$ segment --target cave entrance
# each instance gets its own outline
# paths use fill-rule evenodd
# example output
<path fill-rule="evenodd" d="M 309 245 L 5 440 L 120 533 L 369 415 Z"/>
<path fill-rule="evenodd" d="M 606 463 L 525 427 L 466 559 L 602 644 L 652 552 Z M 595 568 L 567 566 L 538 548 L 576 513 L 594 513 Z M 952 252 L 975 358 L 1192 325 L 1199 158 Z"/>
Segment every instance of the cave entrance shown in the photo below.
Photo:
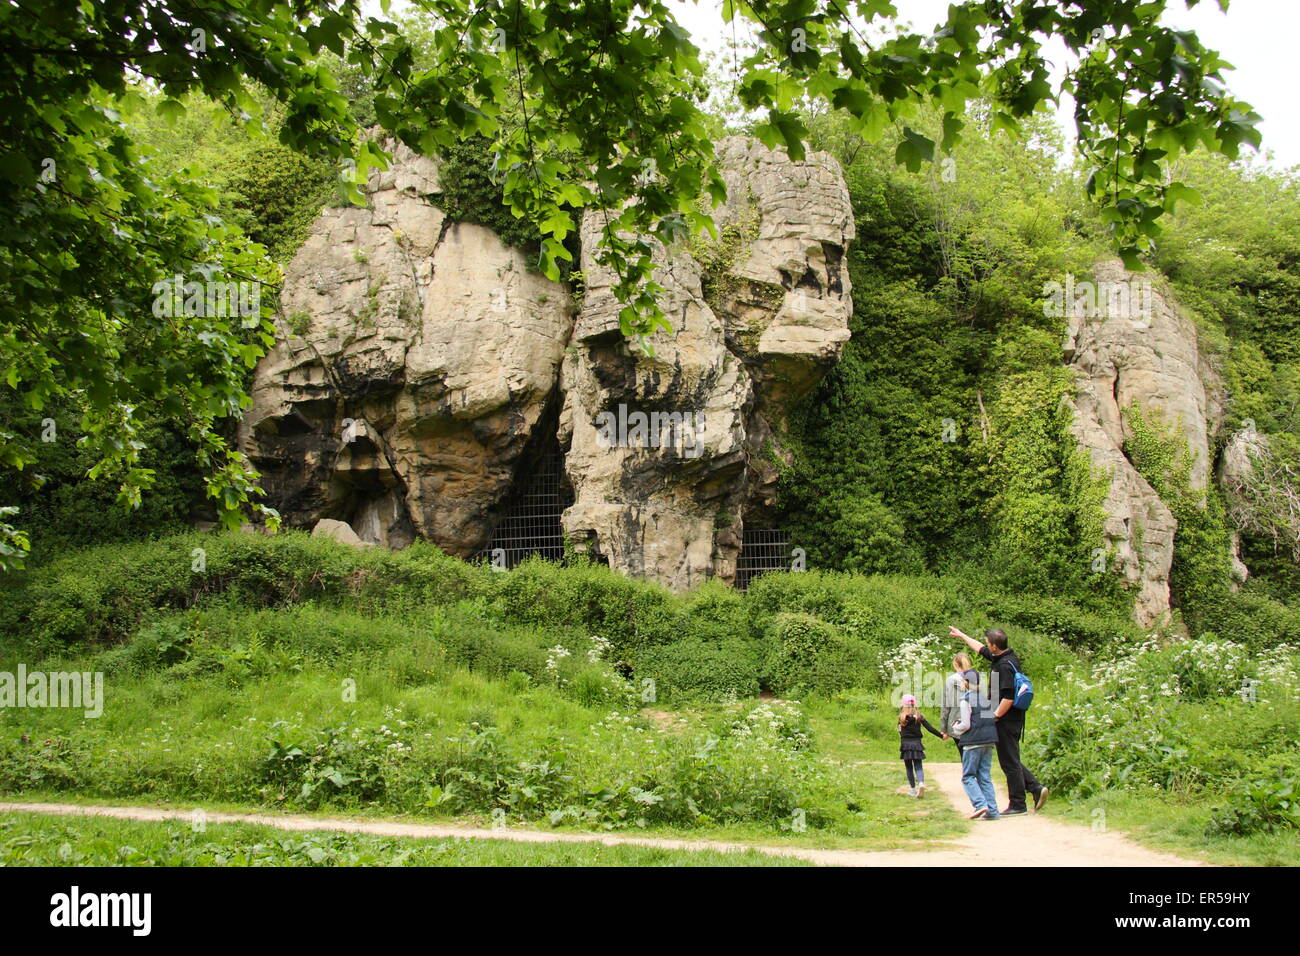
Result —
<path fill-rule="evenodd" d="M 744 528 L 742 535 L 742 546 L 737 559 L 735 586 L 736 590 L 745 591 L 753 580 L 764 573 L 791 571 L 791 552 L 788 533 L 782 529 L 756 529 Z"/>
<path fill-rule="evenodd" d="M 513 568 L 530 555 L 538 555 L 549 560 L 560 561 L 564 558 L 564 539 L 561 521 L 561 513 L 573 503 L 574 497 L 564 472 L 564 454 L 553 432 L 538 452 L 533 466 L 522 470 L 506 503 L 503 515 L 481 556 L 491 563 L 499 548 L 506 568 Z"/>

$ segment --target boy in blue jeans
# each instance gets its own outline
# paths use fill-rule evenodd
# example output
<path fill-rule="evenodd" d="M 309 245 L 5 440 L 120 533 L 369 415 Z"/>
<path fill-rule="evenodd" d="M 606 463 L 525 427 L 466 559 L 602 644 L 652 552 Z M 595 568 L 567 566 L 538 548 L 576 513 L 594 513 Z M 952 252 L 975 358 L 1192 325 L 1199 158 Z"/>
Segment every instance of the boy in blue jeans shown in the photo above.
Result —
<path fill-rule="evenodd" d="M 997 820 L 999 815 L 992 779 L 992 759 L 997 740 L 997 732 L 992 703 L 979 689 L 979 673 L 972 669 L 962 673 L 964 692 L 959 702 L 959 713 L 950 733 L 958 739 L 962 758 L 962 784 L 975 809 L 970 819 Z"/>

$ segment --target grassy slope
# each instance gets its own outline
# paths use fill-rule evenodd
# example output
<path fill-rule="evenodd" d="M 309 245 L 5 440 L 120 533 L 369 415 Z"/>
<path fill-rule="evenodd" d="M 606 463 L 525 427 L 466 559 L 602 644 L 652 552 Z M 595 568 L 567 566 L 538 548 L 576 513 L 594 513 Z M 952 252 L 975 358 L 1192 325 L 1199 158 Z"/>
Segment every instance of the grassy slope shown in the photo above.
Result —
<path fill-rule="evenodd" d="M 244 597 L 204 595 L 199 616 L 164 613 L 161 622 L 183 619 L 199 634 L 178 666 L 151 659 L 143 639 L 64 645 L 41 663 L 47 669 L 109 669 L 109 705 L 100 719 L 89 721 L 70 711 L 0 709 L 0 752 L 8 747 L 10 794 L 56 801 L 201 805 L 213 809 L 257 808 L 315 812 L 257 775 L 273 740 L 304 741 L 321 727 L 373 728 L 405 720 L 408 740 L 440 742 L 478 723 L 494 725 L 509 745 L 573 757 L 573 768 L 596 788 L 636 770 L 635 761 L 599 735 L 599 723 L 620 709 L 650 738 L 702 741 L 722 722 L 742 717 L 758 700 L 686 707 L 664 702 L 642 712 L 577 693 L 577 679 L 559 687 L 545 685 L 544 648 L 562 640 L 576 651 L 569 664 L 583 659 L 582 642 L 594 625 L 510 624 L 463 601 L 447 614 L 426 602 L 446 588 L 447 558 L 431 562 L 428 584 L 392 615 L 373 603 L 361 609 L 341 590 L 339 603 L 247 610 Z M 654 825 L 657 834 L 845 848 L 919 847 L 963 833 L 969 825 L 939 800 L 920 805 L 893 795 L 899 779 L 895 715 L 884 690 L 850 690 L 827 697 L 810 695 L 801 707 L 816 746 L 789 761 L 799 785 L 827 815 L 805 832 L 792 832 L 787 817 L 748 818 L 726 824 L 702 815 L 693 826 Z M 1202 834 L 1211 798 L 1172 799 L 1167 793 L 1110 793 L 1101 801 L 1054 800 L 1051 812 L 1089 826 L 1100 803 L 1111 827 L 1133 832 L 1143 842 L 1221 862 L 1300 863 L 1300 846 L 1282 837 L 1207 840 Z M 328 800 L 318 812 L 487 823 L 485 810 L 456 812 L 421 797 L 420 768 L 437 764 L 433 750 L 387 795 L 372 799 Z M 120 572 L 105 564 L 71 561 L 80 577 L 47 579 L 40 601 L 59 612 L 46 620 L 82 627 L 80 607 L 103 606 L 99 588 L 116 576 L 135 578 L 129 547 Z M 225 581 L 248 581 L 267 548 L 297 557 L 308 572 L 323 558 L 341 564 L 330 571 L 344 581 L 352 553 L 290 540 L 230 559 Z M 1019 628 L 1016 642 L 1035 671 L 1040 707 L 1053 701 L 1055 666 L 1081 660 L 1060 643 Z M 897 589 L 901 597 L 864 618 L 905 634 L 934 623 L 900 621 L 922 591 L 914 581 L 856 580 L 868 600 Z M 12 773 L 22 733 L 39 749 L 47 739 L 76 741 L 80 751 L 40 761 L 42 775 L 25 779 Z M 10 641 L 0 644 L 0 671 L 33 661 L 33 647 Z M 430 556 L 383 556 L 399 573 L 424 568 Z M 544 572 L 604 589 L 600 573 Z M 511 825 L 547 826 L 545 811 L 511 817 Z M 932 740 L 930 759 L 952 760 L 951 746 Z M 356 680 L 356 700 L 344 700 L 339 689 L 345 680 Z M 91 588 L 83 604 L 61 581 Z M 595 592 L 606 608 L 624 591 Z M 388 586 L 361 597 L 393 601 Z M 282 586 L 267 572 L 267 594 L 282 594 Z M 816 588 L 840 587 L 800 575 Z M 723 617 L 709 633 L 727 633 Z"/>

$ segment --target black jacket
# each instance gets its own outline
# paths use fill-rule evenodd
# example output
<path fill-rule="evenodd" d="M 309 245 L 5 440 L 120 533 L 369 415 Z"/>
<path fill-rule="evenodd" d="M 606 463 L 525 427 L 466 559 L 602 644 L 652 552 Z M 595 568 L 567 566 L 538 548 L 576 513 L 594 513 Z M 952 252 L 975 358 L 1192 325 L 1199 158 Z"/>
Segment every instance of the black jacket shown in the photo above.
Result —
<path fill-rule="evenodd" d="M 942 733 L 934 728 L 923 716 L 924 715 L 909 715 L 900 726 L 899 730 L 901 739 L 922 739 L 922 726 L 937 737 L 942 737 Z"/>
<path fill-rule="evenodd" d="M 991 663 L 991 682 L 989 692 L 991 697 L 995 688 L 997 700 L 1015 700 L 1015 674 L 1017 669 L 1023 673 L 1023 668 L 1015 651 L 1010 649 L 995 657 L 987 647 L 982 647 L 979 652 L 980 656 Z M 1012 706 L 999 720 L 1012 722 L 1024 720 L 1024 711 Z"/>

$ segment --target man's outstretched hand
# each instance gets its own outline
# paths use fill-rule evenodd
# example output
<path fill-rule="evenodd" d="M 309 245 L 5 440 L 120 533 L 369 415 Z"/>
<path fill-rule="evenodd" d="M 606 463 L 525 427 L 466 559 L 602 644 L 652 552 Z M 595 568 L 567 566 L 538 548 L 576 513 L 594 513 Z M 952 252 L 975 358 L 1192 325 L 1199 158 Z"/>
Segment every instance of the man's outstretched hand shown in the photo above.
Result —
<path fill-rule="evenodd" d="M 979 653 L 983 645 L 978 641 L 970 637 L 954 626 L 950 626 L 950 636 L 964 641 L 969 648 L 975 653 Z"/>

